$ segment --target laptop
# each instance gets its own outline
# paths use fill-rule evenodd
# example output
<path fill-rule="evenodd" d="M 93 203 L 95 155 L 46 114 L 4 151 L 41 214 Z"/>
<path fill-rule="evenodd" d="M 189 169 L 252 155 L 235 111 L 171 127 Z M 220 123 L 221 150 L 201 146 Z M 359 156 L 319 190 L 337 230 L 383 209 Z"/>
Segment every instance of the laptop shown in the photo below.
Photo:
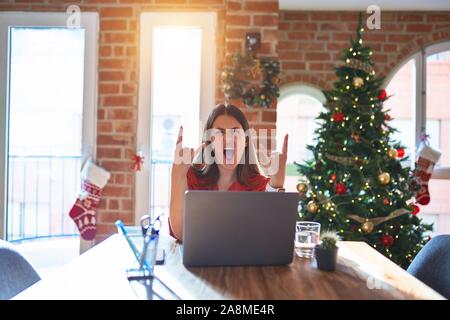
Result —
<path fill-rule="evenodd" d="M 291 263 L 293 259 L 295 227 L 298 208 L 299 197 L 298 193 L 282 192 L 188 191 L 185 194 L 183 237 L 183 265 L 188 266 L 215 266 L 286 265 Z"/>

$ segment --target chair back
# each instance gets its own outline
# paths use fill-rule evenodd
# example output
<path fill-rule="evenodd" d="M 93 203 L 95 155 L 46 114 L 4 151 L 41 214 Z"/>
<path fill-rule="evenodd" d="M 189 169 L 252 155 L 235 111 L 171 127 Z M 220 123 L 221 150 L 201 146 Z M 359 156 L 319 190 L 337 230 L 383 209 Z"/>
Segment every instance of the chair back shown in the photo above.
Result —
<path fill-rule="evenodd" d="M 0 240 L 0 299 L 5 300 L 13 297 L 41 279 L 39 275 L 25 257 L 20 254 L 12 244 L 6 241 Z"/>
<path fill-rule="evenodd" d="M 450 299 L 450 235 L 440 235 L 431 239 L 418 253 L 408 268 L 407 271 L 411 274 L 448 299 Z"/>

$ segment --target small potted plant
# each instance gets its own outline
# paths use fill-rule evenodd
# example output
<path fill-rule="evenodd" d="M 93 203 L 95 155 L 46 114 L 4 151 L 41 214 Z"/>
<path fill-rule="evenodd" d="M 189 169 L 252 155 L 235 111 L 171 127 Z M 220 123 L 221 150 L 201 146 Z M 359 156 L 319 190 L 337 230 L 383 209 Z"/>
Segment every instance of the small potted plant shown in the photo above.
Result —
<path fill-rule="evenodd" d="M 321 234 L 320 239 L 321 243 L 315 246 L 315 256 L 318 268 L 325 271 L 333 271 L 336 269 L 338 248 L 336 244 L 340 239 L 336 232 L 332 231 L 326 231 Z"/>

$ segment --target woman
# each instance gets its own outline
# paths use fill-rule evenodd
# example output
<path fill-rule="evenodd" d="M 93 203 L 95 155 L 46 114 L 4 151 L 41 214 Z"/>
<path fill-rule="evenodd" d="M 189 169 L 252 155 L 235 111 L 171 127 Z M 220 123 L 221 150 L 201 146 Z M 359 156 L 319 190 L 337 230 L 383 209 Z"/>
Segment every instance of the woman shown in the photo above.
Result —
<path fill-rule="evenodd" d="M 191 149 L 182 147 L 183 128 L 180 127 L 175 153 L 175 159 L 172 167 L 169 227 L 171 235 L 179 240 L 183 237 L 182 231 L 183 227 L 183 208 L 184 194 L 186 190 L 250 191 L 277 191 L 284 186 L 287 153 L 288 135 L 285 136 L 281 154 L 275 163 L 272 158 L 270 164 L 277 163 L 276 170 L 268 178 L 262 175 L 254 152 L 252 140 L 246 134 L 249 130 L 249 124 L 241 110 L 235 106 L 219 104 L 214 109 L 209 116 L 206 124 L 204 136 L 206 140 L 195 152 Z"/>

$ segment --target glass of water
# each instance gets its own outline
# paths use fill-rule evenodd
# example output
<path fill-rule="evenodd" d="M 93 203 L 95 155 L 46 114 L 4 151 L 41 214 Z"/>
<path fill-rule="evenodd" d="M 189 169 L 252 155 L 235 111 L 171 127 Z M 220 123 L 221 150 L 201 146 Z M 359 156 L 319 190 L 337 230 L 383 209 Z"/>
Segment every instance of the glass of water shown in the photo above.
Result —
<path fill-rule="evenodd" d="M 314 247 L 319 243 L 320 227 L 320 223 L 317 222 L 301 221 L 296 222 L 295 245 L 295 251 L 298 256 L 304 258 L 313 258 L 313 253 Z"/>

